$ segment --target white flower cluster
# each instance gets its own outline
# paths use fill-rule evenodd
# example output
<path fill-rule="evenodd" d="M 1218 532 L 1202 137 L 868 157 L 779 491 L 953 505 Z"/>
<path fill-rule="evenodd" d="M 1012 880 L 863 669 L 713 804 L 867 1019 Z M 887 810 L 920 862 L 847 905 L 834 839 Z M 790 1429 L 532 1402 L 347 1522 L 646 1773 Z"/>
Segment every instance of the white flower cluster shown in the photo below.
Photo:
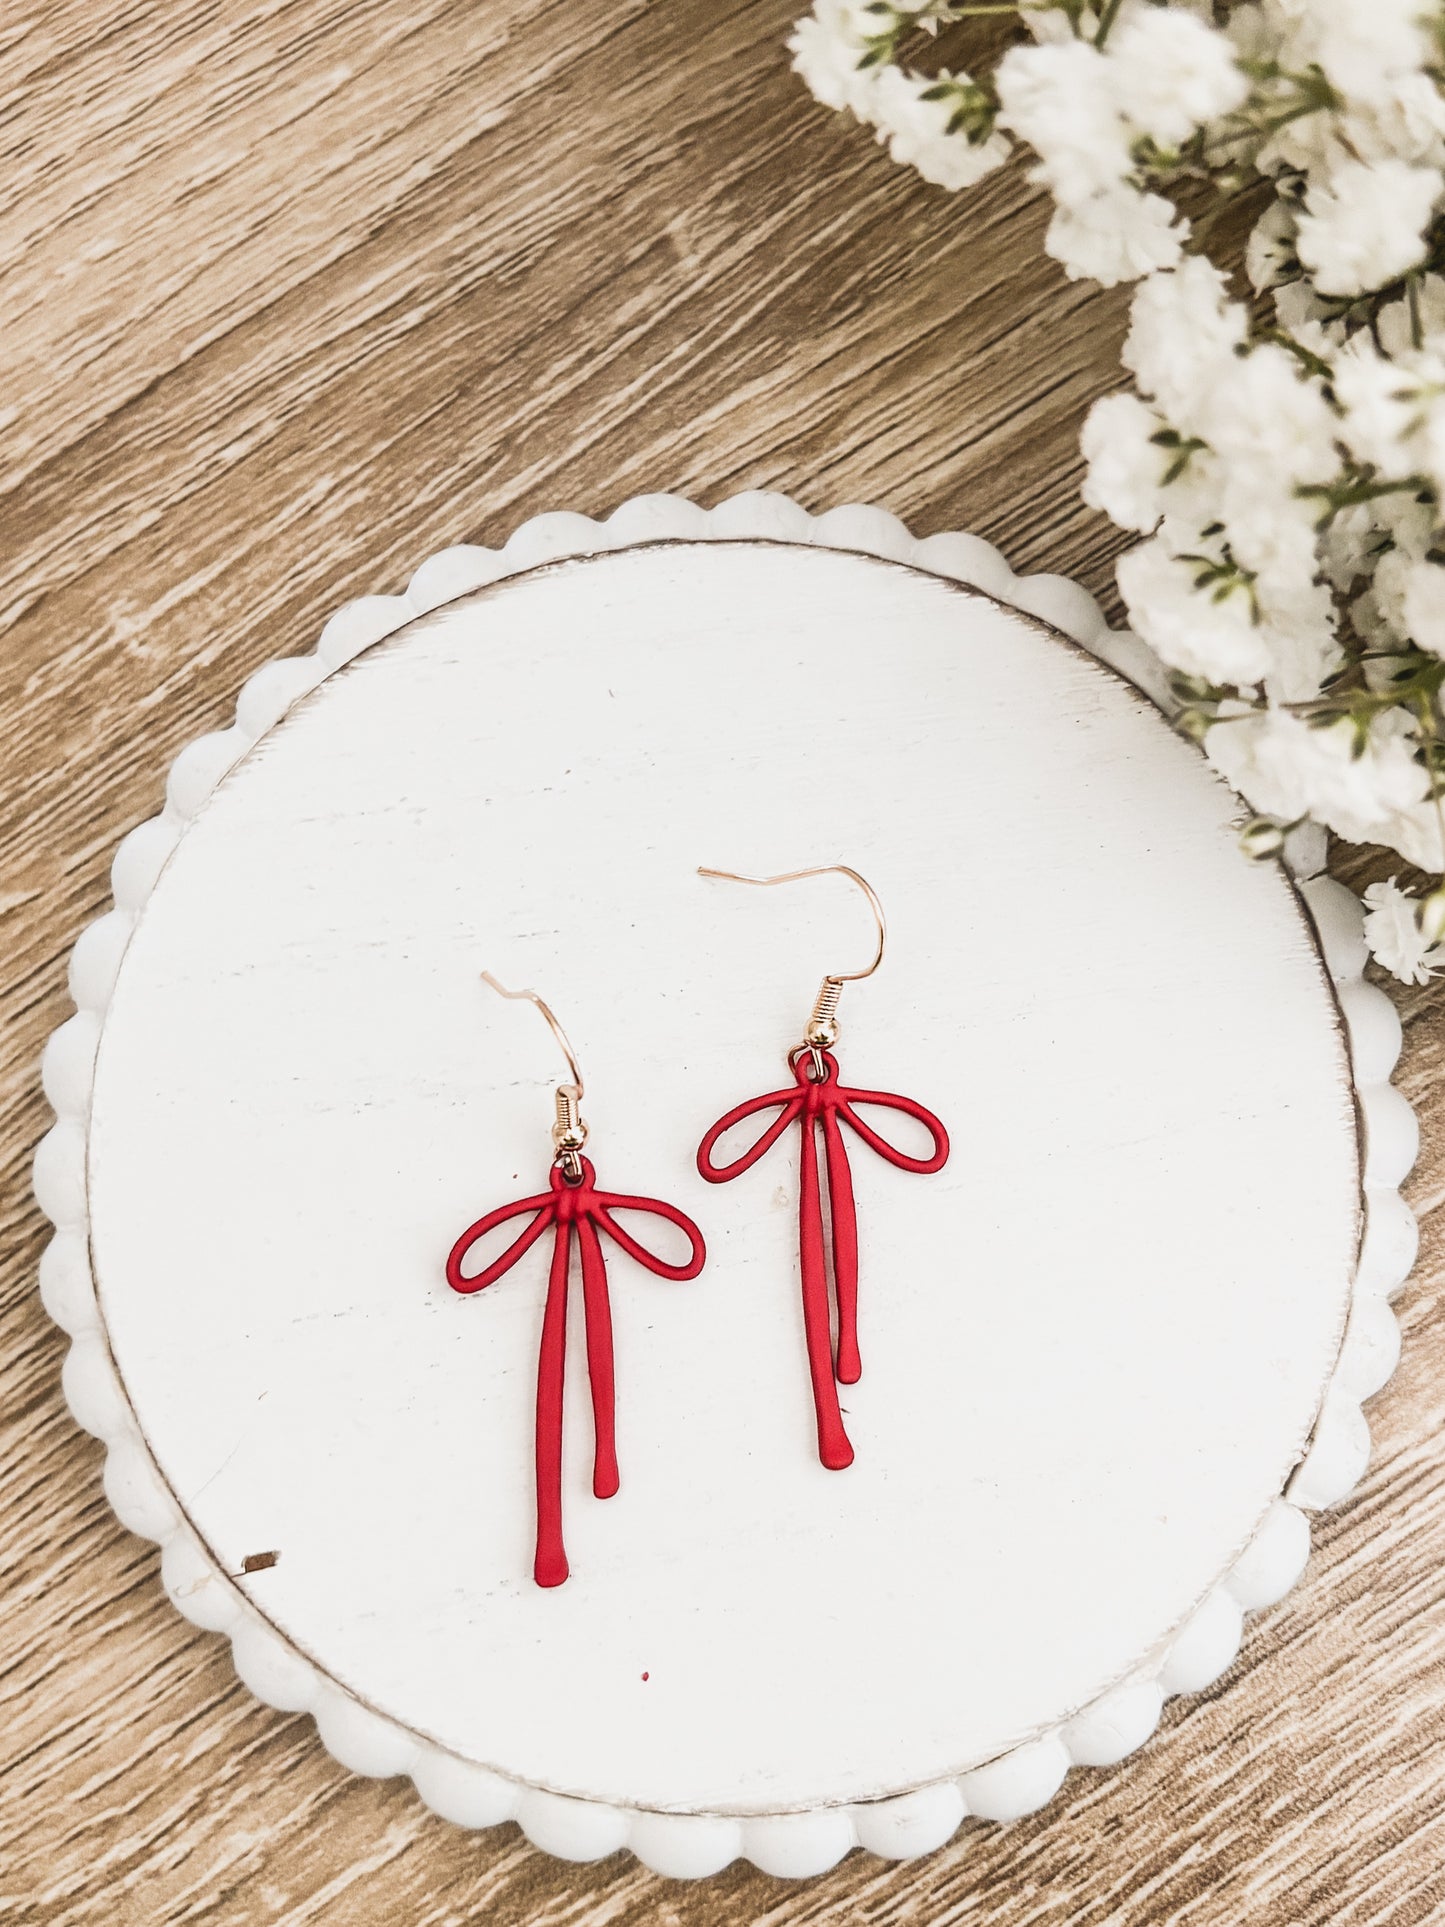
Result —
<path fill-rule="evenodd" d="M 858 120 L 873 127 L 896 163 L 913 166 L 928 182 L 953 190 L 971 185 L 1008 158 L 1009 141 L 986 125 L 971 137 L 964 127 L 976 119 L 968 110 L 975 86 L 968 74 L 943 71 L 925 78 L 882 56 L 884 47 L 912 26 L 931 30 L 948 7 L 898 8 L 872 0 L 818 0 L 812 14 L 798 21 L 789 44 L 794 66 L 816 98 L 827 106 L 851 111 Z"/>
<path fill-rule="evenodd" d="M 1403 982 L 1424 984 L 1445 961 L 1445 948 L 1440 942 L 1442 927 L 1438 898 L 1433 898 L 1425 905 L 1391 881 L 1369 885 L 1364 894 L 1366 908 L 1365 935 L 1368 948 L 1378 961 Z"/>
<path fill-rule="evenodd" d="M 1392 542 L 1408 536 L 1417 559 L 1400 572 L 1399 598 L 1418 590 L 1418 571 L 1445 587 L 1445 569 L 1428 559 L 1437 511 L 1422 500 L 1415 463 L 1403 458 L 1392 472 L 1400 486 L 1359 468 L 1349 451 L 1357 433 L 1381 434 L 1378 396 L 1358 429 L 1337 398 L 1333 369 L 1359 358 L 1359 339 L 1338 344 L 1318 320 L 1296 330 L 1305 360 L 1277 341 L 1250 342 L 1247 309 L 1228 299 L 1224 277 L 1208 260 L 1193 256 L 1175 270 L 1149 277 L 1137 292 L 1124 357 L 1140 391 L 1097 402 L 1085 425 L 1086 498 L 1123 526 L 1150 536 L 1119 563 L 1119 582 L 1137 629 L 1172 669 L 1206 687 L 1207 750 L 1226 776 L 1263 813 L 1287 823 L 1311 814 L 1351 840 L 1389 843 L 1428 871 L 1445 869 L 1440 816 L 1421 749 L 1419 718 L 1393 692 L 1411 651 L 1380 605 L 1379 572 L 1405 553 Z M 1391 398 L 1403 447 L 1427 433 L 1428 406 Z M 1337 709 L 1328 691 L 1357 666 L 1360 699 Z M 1434 675 L 1434 658 L 1418 667 L 1427 684 Z M 1403 297 L 1382 315 L 1396 322 Z"/>
<path fill-rule="evenodd" d="M 1263 121 L 1264 143 L 1252 157 L 1258 172 L 1275 177 L 1286 192 L 1268 230 L 1270 243 L 1291 249 L 1318 295 L 1347 298 L 1375 291 L 1419 266 L 1426 252 L 1425 234 L 1441 192 L 1445 106 L 1436 78 L 1441 52 L 1439 7 L 1426 0 L 1264 0 L 1233 13 L 1229 29 L 1243 59 L 1304 81 L 1296 83 L 1297 98 Z"/>
<path fill-rule="evenodd" d="M 1084 428 L 1087 500 L 1145 539 L 1120 562 L 1119 583 L 1136 628 L 1174 672 L 1183 722 L 1258 813 L 1248 847 L 1277 849 L 1284 827 L 1310 816 L 1351 841 L 1388 845 L 1437 881 L 1445 870 L 1445 10 L 1445 0 L 1092 0 L 1025 0 L 1019 15 L 1032 32 L 981 80 L 928 80 L 898 64 L 904 41 L 968 14 L 947 0 L 912 9 L 822 0 L 793 40 L 796 63 L 818 96 L 870 120 L 895 155 L 946 185 L 964 185 L 997 161 L 1007 135 L 1028 147 L 1056 205 L 1047 246 L 1072 276 L 1139 281 L 1123 358 L 1134 387 L 1096 403 Z M 1201 251 L 1173 197 L 1182 184 L 1212 182 L 1226 194 L 1254 180 L 1272 183 L 1275 195 L 1249 242 L 1246 268 L 1267 312 L 1233 297 L 1226 276 Z M 1367 933 L 1377 958 L 1411 982 L 1445 966 L 1445 883 L 1421 899 L 1390 883 L 1372 890 Z"/>
<path fill-rule="evenodd" d="M 1045 246 L 1071 276 L 1111 284 L 1177 265 L 1190 227 L 1169 200 L 1140 181 L 1137 157 L 1142 153 L 1176 156 L 1202 127 L 1239 109 L 1251 90 L 1230 41 L 1196 14 L 1183 8 L 1150 6 L 1135 0 L 1118 10 L 1106 49 L 1095 39 L 1046 37 L 1039 45 L 1015 47 L 1001 61 L 997 77 L 1001 121 L 1040 157 L 1033 176 L 1047 184 L 1057 205 Z M 1036 25 L 1062 15 L 1031 15 Z"/>

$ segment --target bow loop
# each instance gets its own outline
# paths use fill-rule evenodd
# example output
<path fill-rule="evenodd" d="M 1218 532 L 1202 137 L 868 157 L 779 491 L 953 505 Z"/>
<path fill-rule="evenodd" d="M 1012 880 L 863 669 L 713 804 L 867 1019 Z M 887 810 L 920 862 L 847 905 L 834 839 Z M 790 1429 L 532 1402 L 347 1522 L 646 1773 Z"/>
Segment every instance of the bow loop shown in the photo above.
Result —
<path fill-rule="evenodd" d="M 837 1110 L 870 1149 L 896 1167 L 915 1174 L 927 1175 L 938 1172 L 947 1161 L 950 1149 L 948 1134 L 941 1120 L 924 1106 L 911 1099 L 895 1094 L 850 1088 L 837 1091 Z M 928 1157 L 916 1157 L 897 1148 L 862 1119 L 854 1107 L 861 1104 L 894 1110 L 911 1117 L 925 1128 L 932 1140 L 933 1150 Z"/>
<path fill-rule="evenodd" d="M 719 1119 L 704 1136 L 696 1156 L 699 1174 L 710 1183 L 724 1183 L 750 1170 L 772 1147 L 803 1109 L 805 1098 L 803 1091 L 796 1090 L 769 1093 L 739 1105 Z M 716 1165 L 711 1154 L 723 1136 L 750 1117 L 775 1106 L 781 1106 L 779 1114 L 752 1145 L 737 1158 L 724 1165 Z"/>
<path fill-rule="evenodd" d="M 529 1197 L 493 1210 L 470 1226 L 454 1244 L 446 1262 L 446 1278 L 450 1287 L 460 1294 L 473 1294 L 495 1282 L 516 1264 L 553 1222 L 556 1212 L 554 1196 L 550 1193 Z M 469 1277 L 463 1275 L 462 1266 L 474 1246 L 497 1226 L 529 1211 L 536 1211 L 536 1217 L 500 1256 L 478 1273 Z"/>
<path fill-rule="evenodd" d="M 594 1214 L 597 1224 L 609 1234 L 626 1254 L 655 1275 L 671 1281 L 687 1281 L 699 1275 L 705 1261 L 705 1245 L 699 1228 L 685 1213 L 661 1200 L 616 1194 L 596 1193 Z M 679 1228 L 689 1240 L 690 1255 L 683 1263 L 673 1263 L 653 1254 L 615 1220 L 615 1211 L 632 1211 L 659 1217 Z"/>

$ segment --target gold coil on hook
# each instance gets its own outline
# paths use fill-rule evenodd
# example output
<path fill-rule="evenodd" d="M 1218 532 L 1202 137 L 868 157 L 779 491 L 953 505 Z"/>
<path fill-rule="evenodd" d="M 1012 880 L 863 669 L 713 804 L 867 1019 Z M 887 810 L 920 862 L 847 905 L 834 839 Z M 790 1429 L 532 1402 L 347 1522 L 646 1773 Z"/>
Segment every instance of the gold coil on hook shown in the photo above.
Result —
<path fill-rule="evenodd" d="M 811 1047 L 828 1050 L 837 1042 L 839 1031 L 837 1013 L 843 989 L 842 980 L 832 977 L 824 977 L 804 1032 L 804 1041 Z"/>
<path fill-rule="evenodd" d="M 569 1176 L 580 1176 L 579 1153 L 586 1143 L 589 1132 L 580 1110 L 580 1093 L 575 1085 L 565 1084 L 557 1088 L 555 1094 L 555 1119 L 551 1134 L 555 1149 Z"/>

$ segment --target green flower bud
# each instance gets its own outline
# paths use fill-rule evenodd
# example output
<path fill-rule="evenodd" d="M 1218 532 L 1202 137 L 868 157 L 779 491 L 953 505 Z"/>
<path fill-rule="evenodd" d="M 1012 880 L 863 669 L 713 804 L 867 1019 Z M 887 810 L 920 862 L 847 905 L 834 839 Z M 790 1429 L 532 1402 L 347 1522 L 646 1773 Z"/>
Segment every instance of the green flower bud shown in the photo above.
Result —
<path fill-rule="evenodd" d="M 1273 819 L 1265 816 L 1259 816 L 1250 820 L 1240 832 L 1239 841 L 1243 853 L 1253 859 L 1263 859 L 1278 855 L 1285 843 L 1286 827 Z"/>
<path fill-rule="evenodd" d="M 1440 884 L 1422 900 L 1419 914 L 1421 931 L 1426 940 L 1433 946 L 1445 938 L 1445 884 Z"/>

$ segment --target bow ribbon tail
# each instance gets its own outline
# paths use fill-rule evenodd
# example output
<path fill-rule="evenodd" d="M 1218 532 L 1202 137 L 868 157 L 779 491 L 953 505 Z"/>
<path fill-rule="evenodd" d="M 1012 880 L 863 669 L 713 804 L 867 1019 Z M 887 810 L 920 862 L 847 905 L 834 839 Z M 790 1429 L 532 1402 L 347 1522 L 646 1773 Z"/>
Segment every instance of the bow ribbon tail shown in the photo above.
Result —
<path fill-rule="evenodd" d="M 616 1494 L 620 1485 L 615 1446 L 615 1376 L 611 1316 L 605 1259 L 596 1225 L 590 1217 L 582 1216 L 577 1221 L 584 1300 L 587 1358 L 594 1418 L 594 1455 L 593 1492 L 599 1500 Z"/>
<path fill-rule="evenodd" d="M 566 1581 L 569 1569 L 563 1540 L 561 1484 L 566 1331 L 571 1240 L 571 1225 L 559 1217 L 555 1226 L 555 1240 L 544 1312 L 538 1369 L 535 1446 L 537 1525 L 534 1577 L 539 1587 L 554 1587 Z"/>
<path fill-rule="evenodd" d="M 833 1272 L 837 1311 L 836 1377 L 840 1383 L 854 1384 L 862 1377 L 857 1335 L 858 1240 L 856 1209 L 848 1153 L 834 1107 L 823 1108 L 822 1118 L 832 1230 Z"/>
<path fill-rule="evenodd" d="M 815 1406 L 820 1462 L 830 1469 L 844 1469 L 853 1462 L 854 1453 L 842 1422 L 833 1363 L 816 1133 L 813 1117 L 805 1115 L 802 1121 L 800 1180 L 799 1244 L 804 1328 Z"/>

